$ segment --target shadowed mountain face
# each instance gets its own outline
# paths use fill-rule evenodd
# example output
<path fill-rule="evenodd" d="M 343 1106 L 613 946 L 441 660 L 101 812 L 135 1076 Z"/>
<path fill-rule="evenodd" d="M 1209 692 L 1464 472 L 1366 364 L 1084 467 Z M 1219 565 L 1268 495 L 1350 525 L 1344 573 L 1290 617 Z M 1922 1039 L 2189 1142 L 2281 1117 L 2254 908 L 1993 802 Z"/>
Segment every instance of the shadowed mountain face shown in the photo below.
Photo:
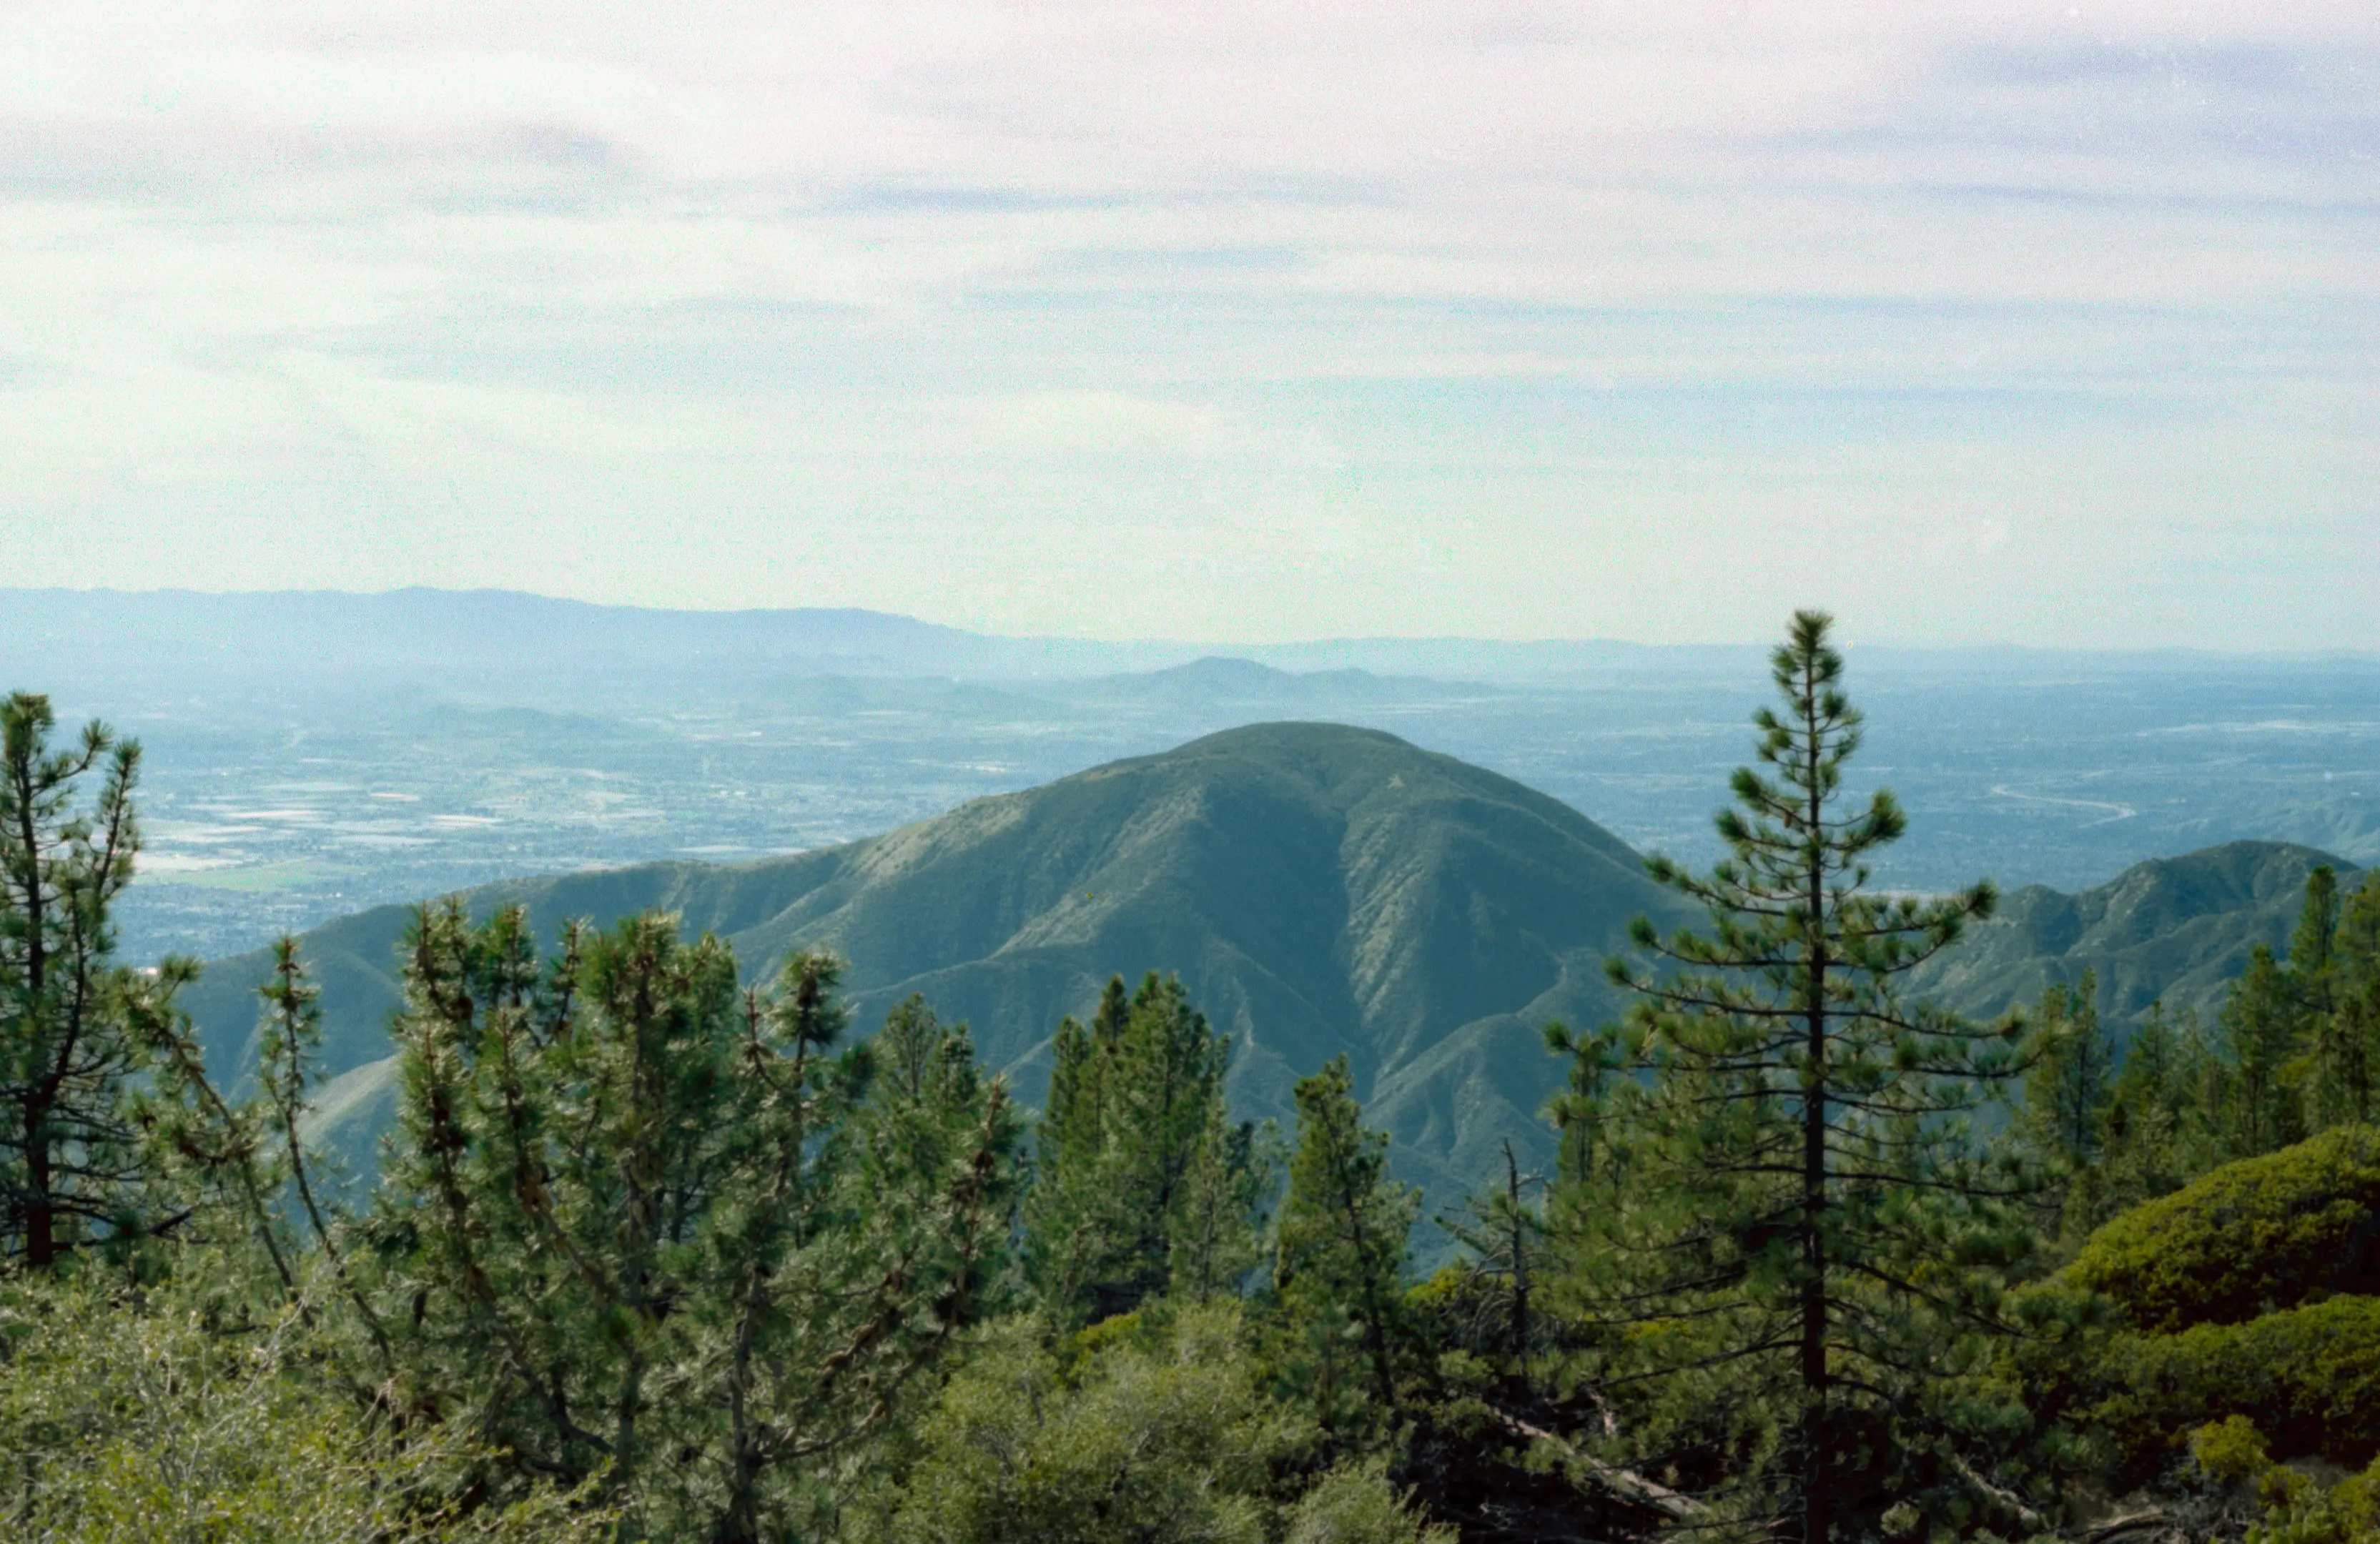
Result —
<path fill-rule="evenodd" d="M 2338 869 L 2344 890 L 2358 882 L 2356 866 L 2307 847 L 2283 843 L 2239 842 L 2132 866 L 2106 885 L 2070 894 L 2035 884 L 2005 896 L 1998 917 L 1971 930 L 1956 947 L 1915 974 L 1910 991 L 1973 1015 L 1989 1016 L 2036 999 L 2052 982 L 2074 982 L 2085 968 L 2096 970 L 2101 1013 L 2118 1025 L 2135 1022 L 2154 1000 L 2171 1009 L 2214 1014 L 2258 942 L 2282 953 L 2302 904 L 2307 876 L 2324 862 Z"/>
<path fill-rule="evenodd" d="M 983 1056 L 1037 1103 L 1046 1082 L 1048 1040 L 1062 1014 L 1087 1015 L 1110 974 L 1176 970 L 1208 1016 L 1236 1038 L 1231 1092 L 1242 1116 L 1291 1121 L 1293 1082 L 1341 1052 L 1349 1054 L 1370 1120 L 1391 1132 L 1399 1170 L 1445 1206 L 1488 1169 L 1508 1137 L 1527 1162 L 1549 1158 L 1550 1136 L 1537 1112 L 1563 1074 L 1536 1033 L 1546 1017 L 1597 1022 L 1615 1006 L 1600 968 L 1636 913 L 1683 919 L 1628 846 L 1568 807 L 1511 781 L 1375 731 L 1287 723 L 1230 731 L 1160 755 L 1108 765 L 1023 793 L 974 801 L 941 817 L 843 847 L 739 867 L 669 864 L 498 884 L 470 893 L 474 911 L 520 901 L 548 938 L 569 915 L 608 920 L 651 906 L 681 911 L 688 929 L 722 934 L 756 974 L 799 947 L 831 945 L 851 961 L 846 984 L 863 1027 L 914 991 L 974 1027 Z M 351 1075 L 325 1099 L 350 1151 L 384 1101 L 385 1021 L 397 998 L 394 955 L 406 914 L 385 907 L 317 928 L 302 945 L 322 982 L 328 1069 Z M 218 962 L 187 1001 L 219 1064 L 249 1063 L 263 954 Z"/>

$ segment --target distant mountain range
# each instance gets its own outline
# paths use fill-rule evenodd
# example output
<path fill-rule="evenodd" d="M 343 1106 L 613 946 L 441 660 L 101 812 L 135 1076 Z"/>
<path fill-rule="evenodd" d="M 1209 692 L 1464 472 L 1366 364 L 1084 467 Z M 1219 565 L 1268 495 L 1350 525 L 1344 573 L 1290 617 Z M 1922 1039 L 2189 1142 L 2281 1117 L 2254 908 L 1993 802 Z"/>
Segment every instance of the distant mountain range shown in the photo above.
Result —
<path fill-rule="evenodd" d="M 520 902 L 549 938 L 566 916 L 608 920 L 657 906 L 729 940 L 756 975 L 796 947 L 832 945 L 851 961 L 848 986 L 863 1028 L 913 991 L 973 1026 L 983 1056 L 1036 1102 L 1046 1086 L 1048 1040 L 1061 1015 L 1087 1013 L 1110 975 L 1176 970 L 1198 1003 L 1238 1042 L 1230 1088 L 1242 1115 L 1290 1122 L 1293 1080 L 1345 1052 L 1371 1120 L 1392 1134 L 1397 1170 L 1446 1207 L 1493 1167 L 1507 1138 L 1529 1165 L 1551 1155 L 1540 1109 L 1563 1075 L 1536 1033 L 1546 1018 L 1594 1024 L 1617 1007 L 1601 969 L 1640 912 L 1667 928 L 1692 918 L 1673 895 L 1650 882 L 1634 850 L 1568 806 L 1505 778 L 1378 732 L 1322 723 L 1267 723 L 1210 736 L 1164 754 L 1120 761 L 842 846 L 744 865 L 669 863 L 496 883 L 468 893 L 474 911 Z M 1986 1017 L 2095 966 L 2116 1018 L 2128 1020 L 2157 994 L 2184 1006 L 2212 1003 L 2254 942 L 2284 940 L 2314 852 L 2288 845 L 2243 843 L 2140 866 L 2092 892 L 2022 889 L 1917 985 L 1942 1003 Z M 359 1159 L 388 1109 L 386 1017 L 398 1002 L 394 957 L 406 910 L 383 906 L 313 929 L 301 942 L 324 988 L 326 1067 L 344 1076 L 326 1092 L 323 1117 L 339 1145 Z M 187 999 L 212 1059 L 227 1069 L 250 1064 L 262 953 L 215 962 Z"/>
<path fill-rule="evenodd" d="M 1084 677 L 1184 665 L 1214 652 L 1214 643 L 994 636 L 859 608 L 802 608 L 702 611 L 597 604 L 513 591 L 413 588 L 370 593 L 316 590 L 266 593 L 0 588 L 0 649 L 18 681 L 48 684 L 269 681 L 283 688 L 431 686 L 548 701 L 596 687 L 648 693 L 686 682 L 712 691 L 721 686 L 820 675 L 939 676 L 982 680 Z M 1664 670 L 1724 664 L 1737 677 L 1757 669 L 1758 650 L 1741 648 L 1654 648 L 1609 640 L 1501 641 L 1456 638 L 1355 638 L 1232 648 L 1259 663 L 1294 672 L 1362 670 L 1446 678 L 1543 678 L 1658 659 Z"/>

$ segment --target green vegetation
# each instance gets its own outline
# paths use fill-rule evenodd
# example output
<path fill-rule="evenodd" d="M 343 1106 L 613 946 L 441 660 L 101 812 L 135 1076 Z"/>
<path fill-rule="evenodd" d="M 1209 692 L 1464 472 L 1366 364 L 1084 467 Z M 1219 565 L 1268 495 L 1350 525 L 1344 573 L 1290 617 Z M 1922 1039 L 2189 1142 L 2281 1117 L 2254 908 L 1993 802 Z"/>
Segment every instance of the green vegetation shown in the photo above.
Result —
<path fill-rule="evenodd" d="M 1378 736 L 1228 736 L 852 850 L 735 870 L 585 876 L 438 903 L 267 952 L 228 987 L 179 960 L 145 974 L 115 963 L 109 909 L 134 871 L 136 752 L 96 726 L 62 752 L 40 698 L 9 699 L 0 817 L 0 1533 L 55 1540 L 1003 1541 L 1445 1544 L 1555 1539 L 2108 1540 L 2131 1528 L 2265 1544 L 2380 1544 L 2380 881 L 2307 866 L 2283 937 L 2249 941 L 2228 989 L 2178 1007 L 2119 1003 L 2131 965 L 2059 969 L 2027 1018 L 1974 1023 L 1924 995 L 1996 908 L 1988 884 L 1934 899 L 1876 894 L 1867 864 L 1906 824 L 1890 794 L 1846 795 L 1861 732 L 1823 616 L 1803 614 L 1774 661 L 1780 696 L 1718 828 L 1731 855 L 1706 875 L 1649 864 L 1545 802 Z M 986 1049 L 948 1010 L 1097 1002 L 1054 1023 L 1038 1121 L 1000 1073 L 1031 1048 Z M 1422 1203 L 1379 1110 L 1434 1135 L 1433 1178 L 1492 1155 L 1495 1182 L 1435 1211 L 1451 1258 L 1415 1280 Z M 1617 1015 L 1585 1032 L 1549 1024 L 1525 1074 L 1504 1068 L 1513 1002 Z M 366 1174 L 344 1181 L 322 1118 L 381 1100 L 386 1121 Z M 1332 855 L 1229 896 L 1205 863 L 1221 849 Z M 1086 965 L 1123 933 L 1186 971 L 1080 991 Z M 1553 923 L 1476 914 L 1477 875 L 1499 868 Z M 1497 1105 L 1550 1092 L 1548 1126 L 1480 1150 Z M 1594 897 L 1546 879 L 1553 849 L 1626 876 Z M 833 942 L 892 955 L 865 992 Z M 1335 963 L 1305 977 L 1242 967 L 1259 952 Z M 360 1037 L 341 1007 L 378 993 L 386 1032 Z M 1572 968 L 1590 946 L 1613 956 L 1592 991 Z"/>
<path fill-rule="evenodd" d="M 2282 1151 L 2229 1163 L 2174 1193 L 2119 1215 L 2092 1235 L 2064 1273 L 2068 1282 L 2109 1297 L 2134 1328 L 2164 1333 L 2203 1324 L 2235 1324 L 2334 1291 L 2380 1291 L 2380 1131 L 2362 1125 L 2341 1127 Z"/>
<path fill-rule="evenodd" d="M 986 1342 L 917 1433 L 919 1459 L 892 1495 L 883 1521 L 860 1528 L 860 1537 L 1013 1544 L 1099 1544 L 1126 1539 L 1158 1543 L 1452 1544 L 1452 1530 L 1431 1526 L 1390 1482 L 1380 1461 L 1318 1469 L 1321 1435 L 1297 1407 L 1269 1397 L 1247 1315 L 1237 1305 L 1202 1304 L 1147 1318 L 1129 1315 L 1054 1347 L 1036 1319 L 1014 1320 Z"/>
<path fill-rule="evenodd" d="M 99 1245 L 120 1249 L 170 1220 L 152 1200 L 158 1156 L 140 1137 L 139 1111 L 122 1090 L 154 1061 L 155 1046 L 142 1029 L 172 1015 L 174 992 L 193 972 L 177 960 L 149 979 L 115 965 L 111 906 L 130 880 L 140 836 L 132 801 L 140 749 L 94 722 L 69 748 L 50 748 L 55 717 L 46 698 L 18 692 L 0 704 L 0 1255 L 45 1272 L 72 1254 Z M 86 808 L 77 805 L 86 777 L 99 780 Z"/>
<path fill-rule="evenodd" d="M 2120 1335 L 2104 1356 L 2095 1372 L 2109 1391 L 2092 1409 L 2088 1419 L 2130 1453 L 2150 1455 L 2170 1445 L 2175 1433 L 2216 1417 L 2244 1420 L 2270 1438 L 2279 1458 L 2316 1457 L 2360 1467 L 2380 1452 L 2380 1298 L 2353 1295 L 2266 1314 L 2240 1324 L 2203 1324 L 2178 1334 Z"/>
<path fill-rule="evenodd" d="M 2054 1234 L 2070 1248 L 2095 1227 L 2223 1163 L 2274 1152 L 2309 1136 L 2361 1125 L 2371 1112 L 2373 1071 L 2380 1063 L 2380 872 L 2371 873 L 2343 900 L 2335 869 L 2318 863 L 2305 874 L 2289 954 L 2254 944 L 2209 1019 L 2192 1010 L 2169 1015 L 2159 1002 L 2150 1002 L 2117 1066 L 2115 1043 L 2099 1015 L 2104 991 L 2094 971 L 2044 991 L 2036 1015 L 2044 1039 L 2016 1131 L 2025 1148 L 2065 1177 Z M 2312 1149 L 2306 1161 L 2363 1165 L 2350 1138 Z M 2130 1226 L 2151 1231 L 2161 1225 L 2136 1219 Z"/>
<path fill-rule="evenodd" d="M 1250 1125 L 1230 1124 L 1223 1085 L 1231 1044 L 1192 1006 L 1179 980 L 1151 975 L 1128 1000 L 1121 979 L 1111 979 L 1088 1029 L 1069 1017 L 1059 1026 L 1050 1095 L 1037 1137 L 1038 1182 L 1026 1211 L 1028 1234 L 1038 1245 L 1030 1265 L 1044 1307 L 1062 1322 L 1087 1322 L 1127 1313 L 1159 1292 L 1198 1301 L 1230 1292 L 1260 1258 L 1253 1218 L 1270 1185 Z"/>
<path fill-rule="evenodd" d="M 1344 1056 L 1298 1084 L 1299 1139 L 1280 1218 L 1273 1285 L 1279 1300 L 1284 1350 L 1282 1374 L 1312 1405 L 1324 1430 L 1342 1440 L 1394 1416 L 1399 1401 L 1399 1368 L 1407 1352 L 1400 1284 L 1417 1198 L 1386 1177 L 1386 1135 L 1364 1128 Z"/>
<path fill-rule="evenodd" d="M 589 1499 L 540 1487 L 500 1505 L 475 1499 L 467 1477 L 490 1456 L 470 1447 L 462 1425 L 407 1426 L 321 1376 L 322 1342 L 292 1309 L 234 1330 L 183 1294 L 113 1295 L 85 1287 L 42 1292 L 18 1284 L 0 1298 L 0 1451 L 12 1456 L 0 1477 L 0 1513 L 9 1538 L 80 1544 L 154 1539 L 177 1544 L 591 1544 L 612 1536 L 612 1516 Z"/>
<path fill-rule="evenodd" d="M 1749 1530 L 1791 1514 L 1807 1541 L 1864 1532 L 1916 1482 L 1911 1467 L 1938 1425 L 1929 1386 L 1973 1363 L 1997 1331 L 1998 1271 L 2022 1260 L 2030 1239 L 2007 1202 L 2026 1193 L 2025 1177 L 1980 1161 L 1960 1117 L 2017 1068 L 2014 1025 L 1980 1027 L 1897 998 L 1894 980 L 1946 948 L 1997 900 L 1988 883 L 1938 901 L 1865 895 L 1869 854 L 1900 835 L 1906 820 L 1888 792 L 1845 811 L 1841 772 L 1863 736 L 1823 615 L 1803 613 L 1773 662 L 1784 711 L 1759 714 L 1761 772 L 1740 771 L 1733 785 L 1741 808 L 1718 821 L 1731 855 L 1705 879 L 1657 859 L 1652 871 L 1707 909 L 1709 929 L 1661 937 L 1645 921 L 1635 942 L 1667 968 L 1613 966 L 1637 1001 L 1625 1027 L 1572 1048 L 1594 1068 L 1619 1071 L 1570 1117 L 1598 1126 L 1627 1185 L 1571 1204 L 1564 1289 L 1584 1315 L 1621 1331 L 1603 1375 L 1666 1391 L 1624 1423 L 1628 1462 L 1651 1463 L 1682 1440 L 1716 1445 L 1729 1459 L 1708 1501 L 1715 1522 Z"/>

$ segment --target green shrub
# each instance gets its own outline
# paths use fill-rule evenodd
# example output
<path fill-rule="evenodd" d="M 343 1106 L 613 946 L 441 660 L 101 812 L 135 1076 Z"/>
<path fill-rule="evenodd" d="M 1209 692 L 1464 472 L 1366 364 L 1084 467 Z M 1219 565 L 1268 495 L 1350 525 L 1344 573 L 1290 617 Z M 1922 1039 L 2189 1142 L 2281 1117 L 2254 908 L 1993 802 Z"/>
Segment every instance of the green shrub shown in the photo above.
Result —
<path fill-rule="evenodd" d="M 2262 1523 L 2246 1530 L 2245 1544 L 2380 1544 L 2380 1461 L 2323 1494 L 2310 1485 L 2268 1510 Z"/>
<path fill-rule="evenodd" d="M 1431 1525 L 1400 1495 L 1386 1476 L 1384 1464 L 1378 1460 L 1365 1465 L 1343 1465 L 1324 1474 L 1291 1509 L 1285 1544 L 1457 1544 L 1458 1535 L 1452 1527 Z"/>
<path fill-rule="evenodd" d="M 2137 1459 L 2168 1448 L 2176 1434 L 2232 1416 L 2243 1417 L 2269 1440 L 2275 1458 L 2315 1456 L 2360 1467 L 2380 1448 L 2380 1297 L 2341 1297 L 2264 1316 L 2244 1324 L 2205 1324 L 2176 1335 L 2123 1335 L 2110 1343 L 2098 1369 L 2107 1396 L 2086 1418 L 2104 1424 L 2126 1453 Z M 2228 1437 L 2217 1437 L 2218 1452 L 2229 1454 Z"/>
<path fill-rule="evenodd" d="M 1030 1320 L 1012 1320 L 998 1328 L 951 1383 L 918 1433 L 917 1457 L 881 1537 L 912 1544 L 1094 1544 L 1127 1538 L 1155 1544 L 1262 1544 L 1272 1510 L 1265 1500 L 1275 1466 L 1304 1447 L 1309 1435 L 1286 1410 L 1265 1398 L 1235 1305 L 1185 1310 L 1172 1326 L 1104 1324 L 1070 1370 L 1042 1345 Z"/>
<path fill-rule="evenodd" d="M 1433 1525 L 1389 1479 L 1380 1459 L 1313 1472 L 1324 1442 L 1309 1412 L 1270 1396 L 1244 1309 L 1234 1302 L 1188 1307 L 1163 1304 L 1102 1322 L 1050 1348 L 1034 1319 L 1009 1319 L 985 1333 L 916 1434 L 908 1472 L 880 1505 L 849 1521 L 857 1537 L 888 1544 L 1456 1544 L 1454 1530 Z"/>
<path fill-rule="evenodd" d="M 2265 1438 L 2250 1419 L 2235 1414 L 2220 1421 L 2205 1424 L 2192 1435 L 2191 1450 L 2200 1470 L 2211 1480 L 2224 1486 L 2245 1486 L 2259 1480 L 2273 1465 Z"/>
<path fill-rule="evenodd" d="M 2380 1129 L 2359 1125 L 2339 1127 L 2284 1150 L 2217 1168 L 2180 1191 L 2133 1209 L 2097 1229 L 2064 1274 L 2070 1283 L 2107 1295 L 2140 1331 L 2175 1331 L 2204 1324 L 2234 1324 L 2336 1291 L 2374 1291 L 2374 1244 L 2380 1244 Z"/>
<path fill-rule="evenodd" d="M 399 1441 L 354 1398 L 322 1382 L 306 1333 L 294 1317 L 249 1333 L 228 1332 L 171 1307 L 147 1311 L 74 1291 L 15 1292 L 0 1302 L 0 1532 L 45 1544 L 588 1544 L 609 1536 L 608 1517 L 572 1511 L 562 1497 L 541 1491 L 509 1508 L 469 1507 L 468 1477 L 480 1457 L 451 1428 L 416 1429 Z"/>

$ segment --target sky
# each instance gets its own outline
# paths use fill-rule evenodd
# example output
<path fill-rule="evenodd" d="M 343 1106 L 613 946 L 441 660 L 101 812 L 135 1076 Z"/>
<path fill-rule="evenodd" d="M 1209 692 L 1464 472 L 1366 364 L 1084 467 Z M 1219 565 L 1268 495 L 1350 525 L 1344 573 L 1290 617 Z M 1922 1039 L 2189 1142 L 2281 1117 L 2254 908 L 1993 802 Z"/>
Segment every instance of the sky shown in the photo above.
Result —
<path fill-rule="evenodd" d="M 75 3 L 0 6 L 0 548 L 6 583 L 223 590 L 497 586 L 611 602 L 696 607 L 861 605 L 1000 632 L 1259 641 L 1354 635 L 1760 640 L 1799 604 L 1834 609 L 1855 641 L 2372 651 L 2380 638 L 2380 6 L 2359 4 L 1939 4 L 1000 0 L 995 3 Z"/>

